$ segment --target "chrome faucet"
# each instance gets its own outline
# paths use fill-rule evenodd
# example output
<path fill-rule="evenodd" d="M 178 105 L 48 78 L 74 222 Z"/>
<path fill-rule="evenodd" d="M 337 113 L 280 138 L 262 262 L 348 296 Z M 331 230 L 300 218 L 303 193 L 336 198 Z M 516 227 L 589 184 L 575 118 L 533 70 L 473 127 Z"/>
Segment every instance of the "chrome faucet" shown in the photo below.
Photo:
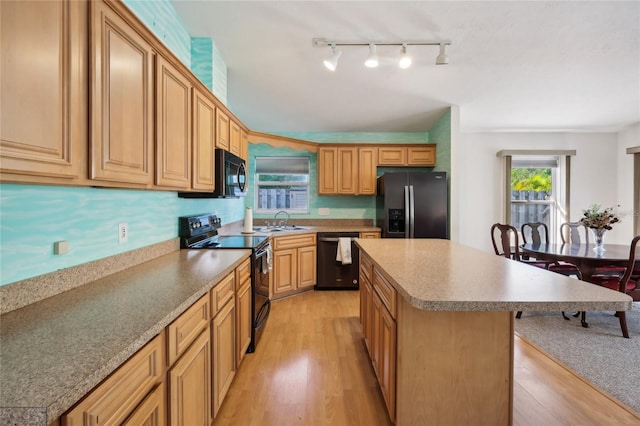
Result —
<path fill-rule="evenodd" d="M 274 215 L 273 222 L 274 227 L 278 224 L 277 219 L 280 214 L 283 213 L 286 215 L 286 219 L 279 222 L 280 227 L 282 227 L 287 226 L 289 218 L 289 213 L 283 210 L 279 211 Z"/>

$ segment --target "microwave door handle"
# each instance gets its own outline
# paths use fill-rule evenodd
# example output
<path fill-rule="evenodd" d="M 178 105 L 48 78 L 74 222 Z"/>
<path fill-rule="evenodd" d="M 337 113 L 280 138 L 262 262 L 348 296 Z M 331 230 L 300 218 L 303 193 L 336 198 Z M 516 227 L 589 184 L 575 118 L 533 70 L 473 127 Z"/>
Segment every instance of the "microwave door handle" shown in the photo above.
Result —
<path fill-rule="evenodd" d="M 237 180 L 239 188 L 241 192 L 245 192 L 246 188 L 246 170 L 244 164 L 242 162 L 238 168 L 237 175 Z M 244 182 L 241 178 L 241 176 L 245 177 Z"/>

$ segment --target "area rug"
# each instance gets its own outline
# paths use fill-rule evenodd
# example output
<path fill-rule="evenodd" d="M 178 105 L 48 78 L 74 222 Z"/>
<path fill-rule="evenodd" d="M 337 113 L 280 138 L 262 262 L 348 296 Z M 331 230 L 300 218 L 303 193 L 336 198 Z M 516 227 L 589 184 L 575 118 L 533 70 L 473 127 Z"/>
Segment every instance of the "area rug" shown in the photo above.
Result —
<path fill-rule="evenodd" d="M 570 321 L 564 320 L 559 312 L 523 312 L 522 318 L 514 320 L 516 333 L 590 382 L 640 414 L 640 302 L 633 302 L 633 309 L 626 312 L 630 339 L 623 338 L 618 319 L 613 312 L 587 312 L 588 329 L 581 327 L 580 320 L 569 315 Z"/>

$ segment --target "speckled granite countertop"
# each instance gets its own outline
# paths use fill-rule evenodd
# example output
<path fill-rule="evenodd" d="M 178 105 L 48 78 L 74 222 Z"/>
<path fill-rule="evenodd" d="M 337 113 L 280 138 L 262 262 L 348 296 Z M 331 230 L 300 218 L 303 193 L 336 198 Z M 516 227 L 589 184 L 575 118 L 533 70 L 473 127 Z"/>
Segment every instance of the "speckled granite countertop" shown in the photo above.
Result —
<path fill-rule="evenodd" d="M 430 239 L 360 239 L 356 244 L 373 259 L 374 267 L 380 268 L 402 297 L 411 305 L 419 309 L 437 311 L 503 311 L 628 310 L 632 308 L 631 296 L 518 262 L 513 261 L 476 249 L 446 240 Z"/>
<path fill-rule="evenodd" d="M 0 316 L 0 425 L 47 425 L 62 414 L 169 324 L 194 302 L 242 262 L 250 254 L 250 250 L 179 250 Z"/>
<path fill-rule="evenodd" d="M 330 232 L 381 232 L 381 229 L 378 227 L 363 225 L 324 224 L 319 226 L 315 225 L 297 224 L 295 225 L 300 227 L 300 229 L 291 229 L 271 231 L 266 230 L 264 225 L 254 225 L 254 229 L 261 229 L 256 231 L 255 235 L 263 236 L 267 236 L 275 238 L 279 236 L 301 234 L 307 233 Z M 243 230 L 243 226 L 241 223 L 225 226 L 219 230 L 219 235 L 239 235 Z M 259 220 L 258 223 L 264 222 L 263 220 Z"/>

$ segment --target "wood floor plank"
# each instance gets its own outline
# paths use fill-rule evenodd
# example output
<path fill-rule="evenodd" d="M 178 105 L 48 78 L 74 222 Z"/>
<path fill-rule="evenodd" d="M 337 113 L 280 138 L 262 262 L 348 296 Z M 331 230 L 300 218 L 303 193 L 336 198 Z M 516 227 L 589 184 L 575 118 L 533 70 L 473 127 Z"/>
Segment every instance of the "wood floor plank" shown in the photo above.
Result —
<path fill-rule="evenodd" d="M 362 339 L 362 330 L 359 321 L 359 292 L 349 291 L 315 291 L 272 302 L 271 314 L 262 338 L 255 353 L 246 356 L 214 422 L 214 426 L 279 426 L 283 425 L 306 426 L 345 426 L 349 425 L 390 426 L 384 402 Z M 526 342 L 516 336 L 515 342 L 514 397 L 514 426 L 560 425 L 640 425 L 640 418 L 617 404 Z"/>

